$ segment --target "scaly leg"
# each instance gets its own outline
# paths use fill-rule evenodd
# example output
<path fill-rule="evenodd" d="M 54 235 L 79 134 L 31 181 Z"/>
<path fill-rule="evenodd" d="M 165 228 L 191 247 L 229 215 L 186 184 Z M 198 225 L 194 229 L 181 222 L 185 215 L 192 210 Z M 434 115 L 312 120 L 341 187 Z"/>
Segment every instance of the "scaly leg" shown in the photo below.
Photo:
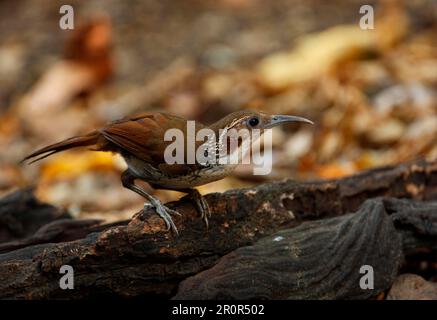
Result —
<path fill-rule="evenodd" d="M 207 228 L 208 228 L 208 219 L 211 215 L 211 213 L 207 202 L 202 196 L 197 189 L 186 189 L 182 191 L 187 193 L 189 194 L 185 197 L 189 197 L 195 204 L 199 213 L 201 214 L 201 218 L 203 219 L 205 223 Z"/>
<path fill-rule="evenodd" d="M 157 213 L 164 221 L 167 227 L 167 230 L 171 230 L 178 234 L 178 231 L 171 217 L 172 213 L 173 214 L 181 215 L 177 211 L 170 209 L 164 205 L 157 199 L 143 190 L 143 189 L 137 186 L 134 182 L 136 178 L 129 170 L 123 172 L 121 179 L 123 186 L 133 191 L 147 199 L 150 203 L 155 209 Z M 148 203 L 145 203 L 144 207 L 147 207 Z"/>

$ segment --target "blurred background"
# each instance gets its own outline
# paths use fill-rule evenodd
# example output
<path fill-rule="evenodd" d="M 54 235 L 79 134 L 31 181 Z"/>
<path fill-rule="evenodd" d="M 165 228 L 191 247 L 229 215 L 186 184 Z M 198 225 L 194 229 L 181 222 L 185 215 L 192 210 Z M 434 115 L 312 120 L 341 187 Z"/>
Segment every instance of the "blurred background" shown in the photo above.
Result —
<path fill-rule="evenodd" d="M 59 26 L 61 1 L 1 0 L 0 5 L 0 196 L 24 186 L 34 185 L 40 199 L 69 209 L 76 217 L 97 217 L 110 221 L 128 218 L 142 207 L 143 198 L 121 186 L 120 174 L 126 166 L 121 159 L 110 154 L 77 150 L 61 153 L 29 166 L 17 164 L 23 157 L 37 148 L 91 130 L 115 119 L 144 111 L 163 111 L 210 123 L 233 111 L 250 108 L 272 113 L 301 115 L 316 122 L 315 127 L 292 125 L 275 128 L 273 146 L 273 172 L 268 176 L 253 176 L 251 167 L 241 166 L 232 177 L 198 188 L 203 194 L 288 178 L 300 180 L 337 178 L 371 168 L 422 158 L 437 159 L 437 0 L 396 1 L 314 0 L 224 0 L 136 1 L 106 0 L 68 1 L 74 9 L 74 30 L 62 30 Z M 360 7 L 364 4 L 373 5 L 375 30 L 360 30 Z M 164 201 L 176 199 L 182 194 L 159 190 L 154 193 Z"/>

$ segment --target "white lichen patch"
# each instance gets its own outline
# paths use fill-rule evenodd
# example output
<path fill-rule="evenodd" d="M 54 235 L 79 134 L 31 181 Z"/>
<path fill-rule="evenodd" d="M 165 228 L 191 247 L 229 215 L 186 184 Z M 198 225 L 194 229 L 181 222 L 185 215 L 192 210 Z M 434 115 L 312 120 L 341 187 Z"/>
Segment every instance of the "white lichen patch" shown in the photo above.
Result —
<path fill-rule="evenodd" d="M 246 191 L 245 194 L 247 196 L 255 196 L 257 193 L 257 191 L 253 189 Z"/>
<path fill-rule="evenodd" d="M 284 200 L 287 199 L 291 201 L 294 200 L 294 193 L 285 193 L 280 196 L 280 204 L 289 214 L 292 219 L 296 219 L 295 218 L 293 211 L 288 209 L 284 207 Z"/>
<path fill-rule="evenodd" d="M 283 200 L 285 199 L 294 200 L 294 193 L 285 193 L 280 196 L 281 205 L 283 206 Z"/>

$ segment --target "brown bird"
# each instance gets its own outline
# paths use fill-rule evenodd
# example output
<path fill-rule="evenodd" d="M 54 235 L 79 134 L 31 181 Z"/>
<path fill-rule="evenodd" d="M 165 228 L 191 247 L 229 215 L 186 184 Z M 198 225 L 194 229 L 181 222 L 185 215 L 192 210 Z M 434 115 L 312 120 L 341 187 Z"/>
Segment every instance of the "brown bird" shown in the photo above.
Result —
<path fill-rule="evenodd" d="M 147 113 L 136 116 L 115 121 L 102 128 L 80 136 L 76 136 L 48 146 L 33 152 L 21 161 L 33 159 L 30 164 L 58 152 L 73 148 L 87 146 L 96 151 L 108 151 L 120 154 L 128 164 L 128 169 L 122 173 L 121 179 L 123 186 L 139 194 L 148 200 L 153 207 L 166 224 L 167 228 L 177 233 L 177 229 L 171 217 L 172 214 L 179 214 L 164 205 L 157 199 L 135 184 L 136 179 L 147 182 L 154 188 L 174 190 L 185 192 L 193 200 L 206 224 L 208 225 L 209 208 L 206 202 L 194 187 L 209 183 L 224 178 L 233 171 L 237 164 L 229 161 L 229 157 L 237 151 L 240 159 L 243 154 L 247 152 L 244 142 L 249 141 L 249 148 L 253 141 L 246 140 L 251 136 L 245 135 L 237 137 L 228 134 L 234 129 L 239 130 L 243 129 L 251 133 L 258 128 L 262 135 L 264 130 L 286 122 L 300 121 L 313 124 L 310 120 L 301 117 L 285 115 L 272 115 L 250 110 L 245 110 L 232 113 L 209 126 L 195 122 L 195 130 L 189 130 L 189 121 L 180 117 L 163 113 Z M 200 149 L 204 143 L 203 161 L 196 157 L 194 161 L 189 162 L 189 141 L 193 141 L 195 151 Z M 169 138 L 166 134 L 171 129 L 179 130 L 183 136 L 183 141 L 177 141 L 177 134 Z M 176 161 L 168 161 L 168 158 L 174 156 L 174 150 L 183 150 L 183 157 Z M 203 141 L 197 141 L 196 136 L 203 128 L 206 133 Z"/>

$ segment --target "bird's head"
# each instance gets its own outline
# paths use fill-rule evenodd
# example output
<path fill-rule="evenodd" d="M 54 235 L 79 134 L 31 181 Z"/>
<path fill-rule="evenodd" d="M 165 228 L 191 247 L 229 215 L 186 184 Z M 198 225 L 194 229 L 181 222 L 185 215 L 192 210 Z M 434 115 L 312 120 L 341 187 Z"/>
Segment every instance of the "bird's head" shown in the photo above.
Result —
<path fill-rule="evenodd" d="M 289 115 L 271 115 L 266 113 L 253 110 L 244 110 L 231 113 L 209 127 L 214 130 L 219 138 L 219 145 L 223 145 L 226 139 L 225 147 L 226 151 L 224 156 L 228 157 L 230 155 L 240 150 L 239 158 L 244 157 L 251 145 L 264 133 L 266 129 L 270 129 L 281 124 L 293 122 L 302 122 L 310 124 L 314 122 L 302 117 Z M 250 134 L 252 133 L 257 133 L 257 135 Z"/>
<path fill-rule="evenodd" d="M 312 124 L 314 123 L 312 121 L 302 117 L 289 115 L 271 115 L 266 113 L 253 110 L 245 110 L 232 113 L 218 121 L 211 126 L 214 130 L 225 129 L 237 129 L 235 130 L 245 129 L 252 130 L 257 129 L 261 130 L 268 129 L 272 128 L 281 124 L 293 122 L 302 122 Z"/>

